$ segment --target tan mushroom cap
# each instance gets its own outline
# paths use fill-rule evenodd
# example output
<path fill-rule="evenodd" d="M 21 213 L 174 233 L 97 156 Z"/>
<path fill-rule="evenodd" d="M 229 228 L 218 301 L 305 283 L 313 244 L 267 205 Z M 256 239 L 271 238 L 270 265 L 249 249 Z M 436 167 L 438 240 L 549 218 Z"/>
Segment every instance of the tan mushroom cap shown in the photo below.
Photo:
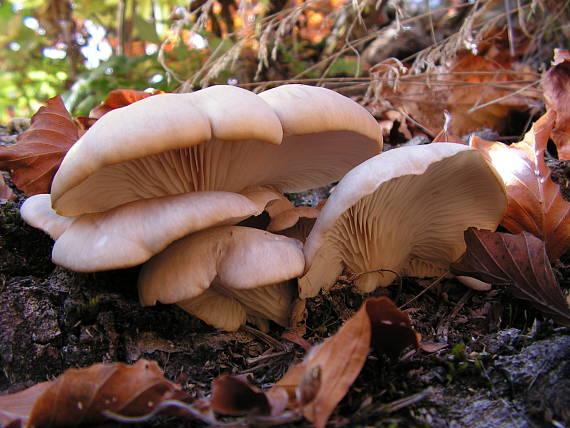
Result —
<path fill-rule="evenodd" d="M 225 226 L 201 231 L 176 242 L 144 264 L 139 277 L 139 294 L 142 305 L 153 305 L 158 301 L 165 303 L 177 303 L 195 315 L 219 328 L 234 330 L 244 323 L 245 315 L 260 316 L 285 325 L 292 296 L 290 289 L 281 283 L 302 274 L 304 267 L 302 245 L 299 241 L 260 230 L 236 226 Z M 238 309 L 238 302 L 243 310 Z"/>
<path fill-rule="evenodd" d="M 381 151 L 381 136 L 375 120 L 364 108 L 347 98 L 327 89 L 288 85 L 257 95 L 238 87 L 219 85 L 188 94 L 159 94 L 110 112 L 96 122 L 74 145 L 65 157 L 52 183 L 52 205 L 60 215 L 71 216 L 105 211 L 120 205 L 137 200 L 203 190 L 217 190 L 238 192 L 249 186 L 269 186 L 280 191 L 296 191 L 327 184 L 338 179 L 352 167 Z"/>
<path fill-rule="evenodd" d="M 47 232 L 56 240 L 52 253 L 53 262 L 69 269 L 81 272 L 91 272 L 135 266 L 144 262 L 167 247 L 170 243 L 188 234 L 210 227 L 235 224 L 250 216 L 260 214 L 268 201 L 278 198 L 276 194 L 253 189 L 253 201 L 247 192 L 243 195 L 229 192 L 199 192 L 135 201 L 102 213 L 88 214 L 74 218 L 59 216 L 51 209 L 49 195 L 46 195 L 32 205 L 24 203 L 25 221 Z"/>
<path fill-rule="evenodd" d="M 287 198 L 283 197 L 269 203 L 265 210 L 269 215 L 270 221 L 265 230 L 296 239 L 304 243 L 312 228 L 320 212 L 320 208 L 307 206 L 294 206 Z"/>
<path fill-rule="evenodd" d="M 52 239 L 57 240 L 69 227 L 74 221 L 76 217 L 64 217 L 57 214 L 51 207 L 51 198 L 50 194 L 36 194 L 26 199 L 20 208 L 20 215 L 25 222 L 31 226 L 41 230 L 48 234 Z"/>
<path fill-rule="evenodd" d="M 356 283 L 361 291 L 368 292 L 380 286 L 388 286 L 398 274 L 420 277 L 437 275 L 445 272 L 450 264 L 461 256 L 465 250 L 463 231 L 469 227 L 494 230 L 501 220 L 506 208 L 507 200 L 503 182 L 496 172 L 483 158 L 479 152 L 463 145 L 451 143 L 440 143 L 422 146 L 406 147 L 391 150 L 368 160 L 352 170 L 337 185 L 321 212 L 305 244 L 306 273 L 299 281 L 300 297 L 314 296 L 322 289 L 329 288 L 345 268 L 357 276 Z"/>
<path fill-rule="evenodd" d="M 321 209 L 308 206 L 294 206 L 288 199 L 284 197 L 271 201 L 265 209 L 265 211 L 269 214 L 270 222 L 266 229 L 270 232 L 280 232 L 293 227 L 302 219 L 317 219 Z"/>

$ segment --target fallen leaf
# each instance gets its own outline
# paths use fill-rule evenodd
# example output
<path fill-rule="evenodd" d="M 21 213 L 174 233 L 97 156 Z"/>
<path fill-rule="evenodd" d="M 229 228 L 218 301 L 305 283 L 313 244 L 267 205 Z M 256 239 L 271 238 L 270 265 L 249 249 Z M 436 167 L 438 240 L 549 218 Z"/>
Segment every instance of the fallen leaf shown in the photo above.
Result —
<path fill-rule="evenodd" d="M 126 106 L 143 99 L 162 92 L 163 91 L 149 92 L 121 89 L 111 91 L 107 96 L 106 100 L 100 105 L 92 110 L 89 115 L 89 119 L 98 119 L 108 112 L 112 110 Z"/>
<path fill-rule="evenodd" d="M 523 232 L 517 235 L 479 230 L 471 228 L 465 231 L 466 253 L 459 261 L 451 265 L 451 270 L 453 274 L 472 276 L 483 281 L 499 285 L 510 285 L 512 293 L 515 297 L 529 301 L 538 309 L 562 325 L 570 327 L 570 310 L 567 305 L 563 294 L 555 278 L 546 253 L 544 242 L 528 232 Z"/>
<path fill-rule="evenodd" d="M 11 189 L 5 182 L 4 176 L 0 175 L 0 200 L 14 200 L 15 196 Z"/>
<path fill-rule="evenodd" d="M 19 136 L 15 145 L 0 147 L 0 169 L 9 170 L 16 186 L 30 196 L 41 193 L 49 193 L 52 180 L 63 158 L 69 149 L 79 137 L 79 129 L 71 118 L 64 105 L 61 97 L 57 96 L 48 100 L 46 106 L 40 108 L 32 118 L 30 128 Z"/>
<path fill-rule="evenodd" d="M 371 345 L 379 352 L 386 352 L 393 356 L 409 345 L 417 346 L 417 339 L 407 315 L 399 310 L 390 299 L 383 297 L 375 299 L 368 299 L 357 313 L 342 326 L 337 333 L 312 349 L 301 363 L 290 368 L 281 380 L 276 383 L 269 395 L 275 394 L 282 388 L 288 391 L 292 408 L 299 405 L 300 385 L 306 385 L 307 379 L 313 378 L 315 373 L 319 373 L 319 387 L 315 397 L 306 405 L 307 397 L 302 402 L 304 416 L 318 427 L 324 427 L 330 415 L 348 390 L 362 369 Z"/>
<path fill-rule="evenodd" d="M 477 56 L 467 51 L 460 52 L 446 63 L 435 68 L 430 73 L 411 74 L 408 69 L 394 67 L 392 58 L 373 67 L 371 73 L 380 86 L 377 93 L 411 118 L 432 136 L 436 136 L 445 125 L 444 110 L 448 112 L 450 119 L 447 129 L 448 134 L 454 136 L 462 136 L 477 130 L 490 129 L 500 132 L 504 130 L 508 124 L 508 116 L 514 111 L 528 111 L 530 105 L 539 101 L 541 97 L 540 92 L 532 87 L 539 79 L 538 75 L 534 76 L 533 70 L 522 62 L 515 62 L 504 52 L 505 46 L 492 46 Z M 385 82 L 397 82 L 390 86 Z"/>
<path fill-rule="evenodd" d="M 140 360 L 132 366 L 120 363 L 104 364 L 100 363 L 81 369 L 69 369 L 53 381 L 41 383 L 18 393 L 0 396 L 0 421 L 4 427 L 8 425 L 30 427 L 60 427 L 99 423 L 107 419 L 102 413 L 106 411 L 127 416 L 137 416 L 147 414 L 167 399 L 188 400 L 188 396 L 180 390 L 178 386 L 166 380 L 157 364 L 146 360 Z"/>
<path fill-rule="evenodd" d="M 570 246 L 570 203 L 562 198 L 559 185 L 552 181 L 550 168 L 544 163 L 544 153 L 553 124 L 554 116 L 553 112 L 546 112 L 532 127 L 521 142 L 508 146 L 499 142 L 490 142 L 473 136 L 469 145 L 481 151 L 488 161 L 490 161 L 501 176 L 507 188 L 508 202 L 507 211 L 501 224 L 512 233 L 527 231 L 545 241 L 550 260 L 558 259 Z"/>
<path fill-rule="evenodd" d="M 558 149 L 558 157 L 562 160 L 570 160 L 570 54 L 567 50 L 555 49 L 554 65 L 546 72 L 543 81 L 544 96 L 547 110 L 551 111 L 555 114 L 555 118 L 551 136 Z"/>
<path fill-rule="evenodd" d="M 216 412 L 228 415 L 260 414 L 269 414 L 271 411 L 271 405 L 267 396 L 257 388 L 251 385 L 245 380 L 239 377 L 226 375 L 222 375 L 214 380 L 212 387 L 211 407 Z"/>

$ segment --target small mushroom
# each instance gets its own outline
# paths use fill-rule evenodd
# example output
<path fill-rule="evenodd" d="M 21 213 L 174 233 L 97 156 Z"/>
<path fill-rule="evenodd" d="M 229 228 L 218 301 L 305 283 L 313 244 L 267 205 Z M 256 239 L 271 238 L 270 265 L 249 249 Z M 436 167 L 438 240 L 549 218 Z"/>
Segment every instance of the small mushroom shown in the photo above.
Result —
<path fill-rule="evenodd" d="M 316 296 L 320 289 L 329 289 L 344 269 L 356 277 L 355 283 L 362 292 L 369 292 L 380 286 L 388 286 L 397 275 L 420 277 L 436 276 L 446 272 L 450 264 L 459 258 L 465 250 L 463 231 L 469 227 L 494 230 L 502 219 L 507 203 L 505 188 L 500 176 L 483 158 L 479 152 L 463 145 L 451 143 L 440 143 L 431 145 L 397 148 L 371 158 L 349 172 L 337 185 L 322 210 L 305 244 L 306 271 L 299 281 L 300 297 Z"/>
<path fill-rule="evenodd" d="M 239 192 L 249 186 L 267 186 L 282 192 L 303 190 L 336 181 L 357 164 L 381 151 L 382 139 L 374 118 L 359 104 L 331 90 L 301 85 L 285 85 L 257 95 L 237 87 L 221 85 L 186 94 L 159 94 L 105 114 L 74 144 L 65 157 L 52 183 L 52 205 L 59 215 L 72 216 L 105 211 L 132 201 L 198 191 L 222 191 Z"/>
<path fill-rule="evenodd" d="M 267 227 L 268 231 L 297 239 L 304 243 L 320 212 L 319 207 L 301 206 L 295 206 L 287 199 L 285 197 L 272 201 L 269 203 L 265 210 L 270 215 L 270 221 Z"/>
<path fill-rule="evenodd" d="M 281 325 L 287 325 L 289 308 L 293 295 L 293 290 L 285 281 L 300 275 L 304 269 L 304 257 L 301 243 L 297 240 L 256 229 L 237 226 L 226 226 L 201 231 L 177 241 L 148 261 L 142 268 L 139 278 L 139 294 L 142 305 L 153 305 L 157 302 L 176 304 L 215 327 L 231 331 L 237 329 L 249 318 L 258 321 L 266 319 L 272 320 Z"/>

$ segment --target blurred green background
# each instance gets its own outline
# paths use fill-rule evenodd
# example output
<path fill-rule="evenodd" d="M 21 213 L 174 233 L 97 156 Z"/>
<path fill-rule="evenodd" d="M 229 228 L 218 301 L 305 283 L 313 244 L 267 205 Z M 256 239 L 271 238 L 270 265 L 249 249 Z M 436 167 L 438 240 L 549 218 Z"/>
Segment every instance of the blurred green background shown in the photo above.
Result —
<path fill-rule="evenodd" d="M 85 115 L 114 89 L 158 89 L 164 91 L 176 91 L 187 79 L 207 76 L 207 83 L 246 83 L 255 80 L 286 79 L 304 70 L 323 53 L 325 35 L 329 34 L 331 26 L 326 20 L 330 12 L 341 8 L 345 0 L 318 1 L 296 18 L 271 55 L 277 66 L 258 68 L 260 53 L 259 39 L 265 27 L 264 18 L 275 15 L 288 8 L 292 10 L 304 2 L 291 0 L 272 1 L 208 0 L 191 1 L 169 0 L 6 0 L 0 1 L 0 124 L 14 117 L 29 117 L 50 97 L 61 94 L 72 115 Z M 339 75 L 351 75 L 358 71 L 359 65 L 353 57 L 336 62 L 332 71 Z M 194 79 L 185 89 L 204 84 L 204 80 Z M 228 58 L 213 65 L 212 58 L 220 59 L 224 54 Z"/>

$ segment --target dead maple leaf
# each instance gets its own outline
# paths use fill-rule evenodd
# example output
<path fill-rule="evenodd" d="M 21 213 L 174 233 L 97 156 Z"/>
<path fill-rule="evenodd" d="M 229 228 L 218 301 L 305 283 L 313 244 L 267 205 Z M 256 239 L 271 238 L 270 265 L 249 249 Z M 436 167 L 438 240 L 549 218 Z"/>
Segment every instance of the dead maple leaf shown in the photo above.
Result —
<path fill-rule="evenodd" d="M 543 87 L 547 110 L 552 111 L 555 116 L 551 137 L 558 149 L 558 155 L 560 160 L 570 160 L 570 54 L 567 50 L 555 49 L 554 64 L 546 73 L 543 80 Z"/>
<path fill-rule="evenodd" d="M 18 137 L 16 145 L 0 147 L 0 169 L 11 171 L 12 179 L 17 187 L 29 195 L 44 193 L 49 193 L 52 180 L 63 158 L 69 149 L 79 137 L 79 130 L 71 118 L 64 105 L 61 97 L 57 96 L 48 100 L 46 106 L 40 108 L 32 118 L 30 128 Z"/>
<path fill-rule="evenodd" d="M 145 415 L 166 400 L 175 399 L 184 401 L 190 398 L 176 386 L 164 378 L 161 370 L 155 362 L 140 360 L 132 366 L 120 363 L 106 364 L 97 364 L 81 369 L 69 369 L 53 381 L 41 383 L 18 393 L 0 396 L 0 422 L 2 426 L 25 427 L 63 427 L 99 423 L 107 419 L 102 413 L 106 411 L 127 416 Z"/>
<path fill-rule="evenodd" d="M 290 368 L 283 377 L 269 392 L 269 396 L 280 393 L 283 388 L 289 393 L 291 407 L 302 405 L 302 410 L 305 417 L 315 424 L 317 428 L 324 427 L 331 413 L 347 392 L 362 369 L 371 345 L 379 352 L 386 352 L 393 356 L 409 345 L 417 346 L 417 338 L 407 315 L 398 309 L 391 300 L 385 297 L 374 299 L 368 299 L 357 313 L 342 326 L 337 333 L 312 349 L 301 363 Z M 302 399 L 302 391 L 308 391 L 307 381 L 315 378 L 317 373 L 319 377 L 319 387 L 314 397 Z"/>
<path fill-rule="evenodd" d="M 554 116 L 553 112 L 546 112 L 532 127 L 521 142 L 508 146 L 499 142 L 490 142 L 474 136 L 469 144 L 483 153 L 487 160 L 491 162 L 502 178 L 507 188 L 508 204 L 506 213 L 501 224 L 512 233 L 527 231 L 545 241 L 548 254 L 551 260 L 559 258 L 570 246 L 570 204 L 561 197 L 559 185 L 552 181 L 550 168 L 544 163 L 544 153 L 553 124 Z"/>
<path fill-rule="evenodd" d="M 555 320 L 562 325 L 570 327 L 570 310 L 567 305 L 563 294 L 554 276 L 546 252 L 544 242 L 526 231 L 516 235 L 480 230 L 470 228 L 465 231 L 466 253 L 459 261 L 451 265 L 451 270 L 454 274 L 471 276 L 486 282 L 496 284 L 510 285 L 512 293 L 515 297 L 529 301 L 538 309 Z"/>

